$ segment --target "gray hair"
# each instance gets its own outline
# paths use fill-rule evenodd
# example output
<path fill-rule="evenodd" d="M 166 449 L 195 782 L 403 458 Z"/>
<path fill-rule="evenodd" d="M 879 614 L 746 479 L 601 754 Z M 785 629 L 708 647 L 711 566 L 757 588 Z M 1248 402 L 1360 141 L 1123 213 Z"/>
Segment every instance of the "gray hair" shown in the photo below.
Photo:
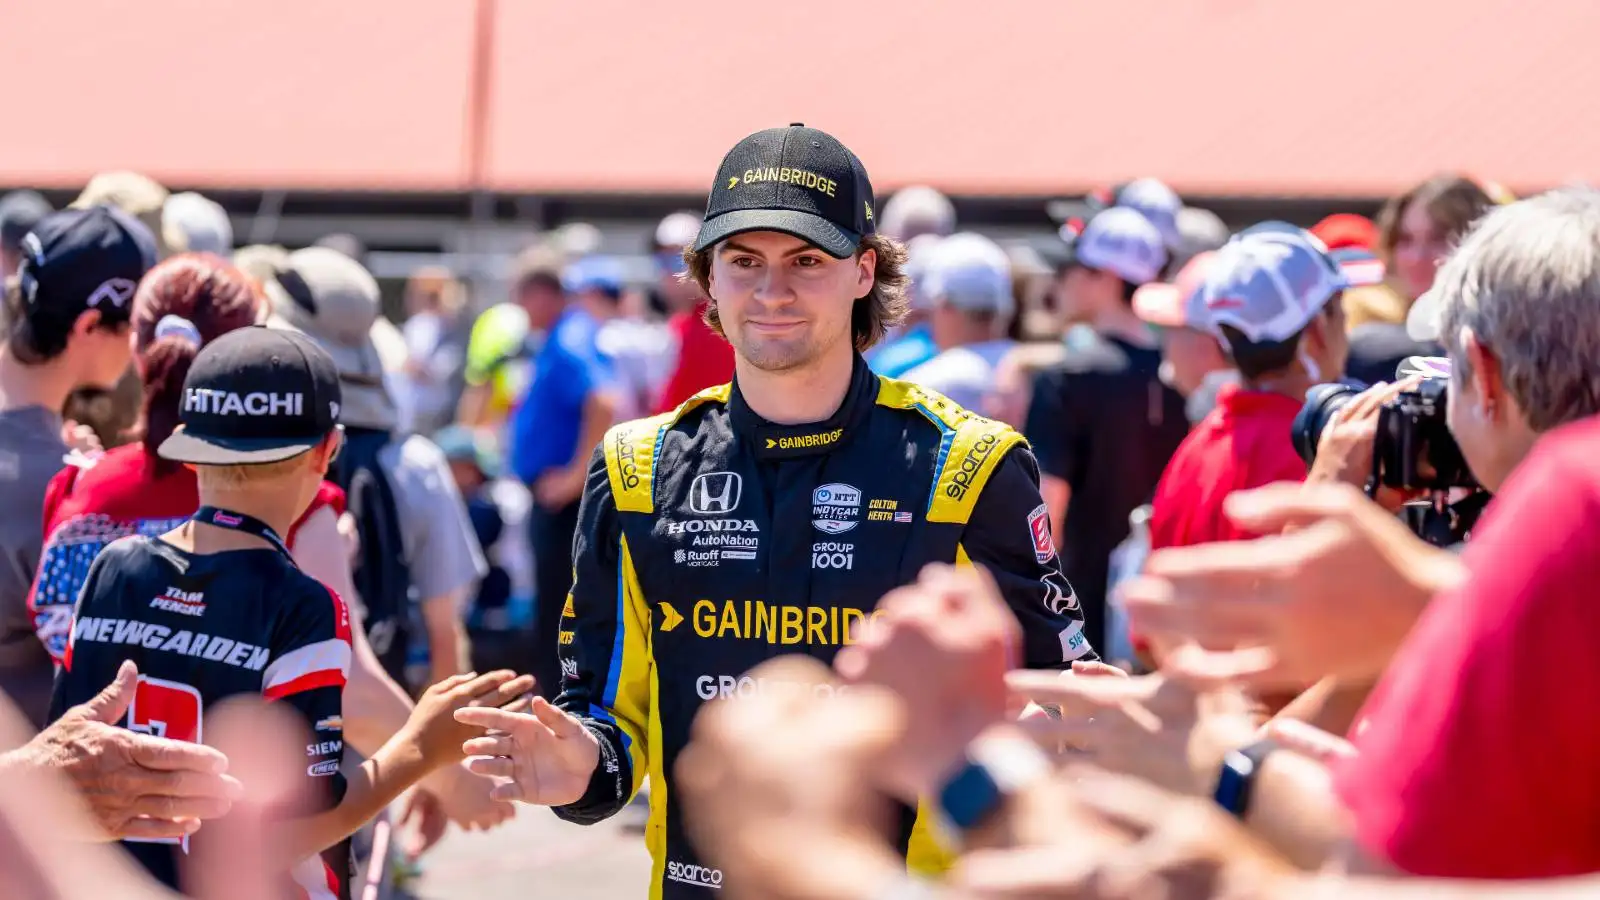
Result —
<path fill-rule="evenodd" d="M 1462 380 L 1470 376 L 1462 345 L 1462 329 L 1467 328 L 1499 359 L 1502 379 L 1536 433 L 1600 412 L 1600 192 L 1585 188 L 1562 188 L 1491 210 L 1466 234 L 1452 256 L 1439 268 L 1433 289 L 1440 299 L 1440 335 Z"/>

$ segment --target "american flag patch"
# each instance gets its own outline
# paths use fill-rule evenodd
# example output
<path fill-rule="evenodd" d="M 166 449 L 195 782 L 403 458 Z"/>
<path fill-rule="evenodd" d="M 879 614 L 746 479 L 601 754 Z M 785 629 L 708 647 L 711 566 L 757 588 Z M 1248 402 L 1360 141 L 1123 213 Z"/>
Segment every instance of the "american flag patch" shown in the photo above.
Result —
<path fill-rule="evenodd" d="M 912 521 L 913 517 L 911 512 L 907 511 L 899 511 L 894 514 L 894 521 L 898 523 L 908 523 Z"/>

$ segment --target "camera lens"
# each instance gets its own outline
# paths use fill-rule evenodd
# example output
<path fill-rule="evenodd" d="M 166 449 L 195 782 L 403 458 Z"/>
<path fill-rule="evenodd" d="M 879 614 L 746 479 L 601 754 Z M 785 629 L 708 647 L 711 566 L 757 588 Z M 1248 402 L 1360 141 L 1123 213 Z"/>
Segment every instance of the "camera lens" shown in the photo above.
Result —
<path fill-rule="evenodd" d="M 1296 451 L 1309 467 L 1313 463 L 1323 430 L 1331 419 L 1334 413 L 1365 389 L 1347 383 L 1337 382 L 1315 385 L 1308 391 L 1305 403 L 1292 424 L 1291 438 Z"/>

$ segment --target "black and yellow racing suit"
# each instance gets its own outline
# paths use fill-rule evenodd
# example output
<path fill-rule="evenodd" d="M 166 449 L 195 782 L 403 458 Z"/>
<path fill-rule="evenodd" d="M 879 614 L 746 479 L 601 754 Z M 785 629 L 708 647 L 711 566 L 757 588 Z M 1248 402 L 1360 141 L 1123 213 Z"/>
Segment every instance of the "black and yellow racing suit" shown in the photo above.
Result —
<path fill-rule="evenodd" d="M 554 812 L 565 820 L 589 824 L 611 816 L 629 801 L 647 773 L 652 783 L 647 841 L 653 857 L 652 898 L 710 897 L 721 884 L 721 872 L 701 864 L 686 837 L 670 777 L 699 706 L 712 698 L 745 696 L 778 686 L 759 684 L 744 673 L 779 654 L 803 653 L 828 663 L 887 591 L 912 581 L 928 562 L 981 563 L 990 569 L 1023 628 L 1026 666 L 1057 669 L 1093 657 L 1077 604 L 1054 552 L 1034 459 L 1022 437 L 1008 426 L 969 413 L 937 394 L 873 374 L 858 356 L 847 398 L 831 420 L 809 426 L 767 424 L 744 404 L 735 384 L 708 389 L 669 413 L 616 426 L 597 449 L 588 474 L 574 547 L 575 583 L 564 611 L 560 636 L 563 687 L 558 706 L 583 719 L 600 741 L 601 761 L 583 798 Z M 910 838 L 912 867 L 934 871 L 945 862 L 920 823 Z"/>

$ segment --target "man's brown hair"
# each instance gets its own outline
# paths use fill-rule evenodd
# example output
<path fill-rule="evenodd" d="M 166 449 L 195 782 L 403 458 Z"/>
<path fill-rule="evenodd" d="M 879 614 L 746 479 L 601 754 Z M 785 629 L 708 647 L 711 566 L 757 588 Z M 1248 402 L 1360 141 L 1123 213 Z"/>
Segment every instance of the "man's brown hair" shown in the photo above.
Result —
<path fill-rule="evenodd" d="M 880 234 L 865 236 L 856 252 L 855 259 L 865 250 L 875 250 L 876 262 L 873 286 L 865 296 L 857 299 L 852 312 L 852 341 L 857 352 L 864 352 L 882 340 L 889 329 L 901 324 L 909 311 L 908 278 L 904 270 L 908 255 L 905 246 L 898 241 Z M 692 246 L 684 249 L 683 257 L 687 267 L 686 277 L 698 285 L 705 296 L 711 298 L 709 283 L 710 272 L 715 246 L 695 252 Z M 706 304 L 705 321 L 719 335 L 726 337 L 720 322 L 715 299 Z"/>

